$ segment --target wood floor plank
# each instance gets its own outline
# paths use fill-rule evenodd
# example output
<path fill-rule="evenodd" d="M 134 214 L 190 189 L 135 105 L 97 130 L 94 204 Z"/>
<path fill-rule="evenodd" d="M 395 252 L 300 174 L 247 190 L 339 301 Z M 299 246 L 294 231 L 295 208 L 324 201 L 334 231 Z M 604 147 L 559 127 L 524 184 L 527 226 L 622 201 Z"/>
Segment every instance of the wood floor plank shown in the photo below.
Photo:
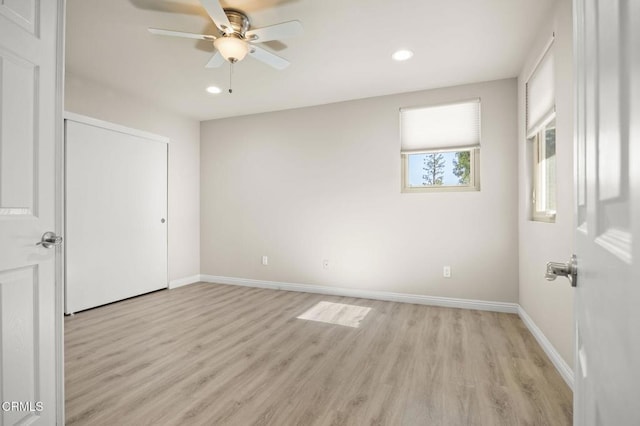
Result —
<path fill-rule="evenodd" d="M 209 284 L 196 284 L 173 290 L 160 291 L 76 314 L 65 321 L 66 417 L 67 425 L 499 425 L 570 425 L 572 421 L 572 393 L 517 315 L 416 305 L 362 299 Z"/>

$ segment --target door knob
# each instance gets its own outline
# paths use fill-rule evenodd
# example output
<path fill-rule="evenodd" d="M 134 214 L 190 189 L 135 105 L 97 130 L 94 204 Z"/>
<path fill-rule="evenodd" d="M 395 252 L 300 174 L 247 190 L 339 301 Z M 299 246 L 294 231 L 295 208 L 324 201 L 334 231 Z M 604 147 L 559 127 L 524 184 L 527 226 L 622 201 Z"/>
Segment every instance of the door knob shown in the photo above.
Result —
<path fill-rule="evenodd" d="M 63 241 L 63 236 L 57 236 L 54 232 L 45 232 L 42 236 L 41 241 L 35 245 L 42 245 L 43 247 L 48 249 L 54 247 L 61 245 Z"/>
<path fill-rule="evenodd" d="M 554 281 L 558 276 L 564 276 L 568 278 L 572 286 L 575 287 L 577 286 L 577 259 L 575 255 L 572 255 L 570 261 L 566 263 L 552 262 L 548 262 L 546 266 L 546 272 L 545 276 L 546 280 L 550 281 Z"/>

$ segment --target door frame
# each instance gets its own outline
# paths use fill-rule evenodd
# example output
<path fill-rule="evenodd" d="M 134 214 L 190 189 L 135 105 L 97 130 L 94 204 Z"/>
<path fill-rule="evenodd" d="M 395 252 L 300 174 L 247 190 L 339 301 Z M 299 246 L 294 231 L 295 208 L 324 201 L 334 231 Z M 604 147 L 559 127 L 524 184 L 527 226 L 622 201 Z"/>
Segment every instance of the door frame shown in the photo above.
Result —
<path fill-rule="evenodd" d="M 573 41 L 572 45 L 573 57 L 573 105 L 574 109 L 573 120 L 573 191 L 574 203 L 573 207 L 574 237 L 574 253 L 576 244 L 575 229 L 579 222 L 578 208 L 579 200 L 579 145 L 579 137 L 582 133 L 580 127 L 582 123 L 581 117 L 584 117 L 584 103 L 582 98 L 585 92 L 580 88 L 582 80 L 580 73 L 584 72 L 579 68 L 583 61 L 583 52 L 581 48 L 584 36 L 583 30 L 584 22 L 584 14 L 580 0 L 574 0 L 572 3 L 572 33 Z M 572 387 L 573 393 L 573 411 L 574 425 L 579 417 L 578 400 L 577 394 L 582 391 L 576 382 L 578 374 L 582 374 L 580 370 L 578 320 L 578 313 L 576 307 L 576 298 L 574 294 L 573 325 L 573 364 L 574 386 Z"/>
<path fill-rule="evenodd" d="M 56 125 L 55 136 L 55 234 L 64 236 L 65 210 L 65 196 L 64 183 L 65 179 L 64 150 L 64 115 L 65 51 L 65 30 L 66 0 L 57 0 L 56 79 L 56 91 L 55 114 Z M 64 247 L 57 246 L 55 256 L 55 303 L 56 357 L 57 361 L 56 374 L 56 424 L 65 425 L 65 404 L 64 339 Z"/>

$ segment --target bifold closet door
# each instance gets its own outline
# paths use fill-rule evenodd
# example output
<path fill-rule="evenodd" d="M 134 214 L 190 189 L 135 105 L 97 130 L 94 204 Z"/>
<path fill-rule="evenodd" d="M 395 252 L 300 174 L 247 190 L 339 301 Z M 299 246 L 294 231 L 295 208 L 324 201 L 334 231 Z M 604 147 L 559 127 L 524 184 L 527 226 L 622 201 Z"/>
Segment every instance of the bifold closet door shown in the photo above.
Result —
<path fill-rule="evenodd" d="M 167 287 L 167 144 L 161 141 L 74 121 L 66 120 L 66 312 L 71 313 Z"/>

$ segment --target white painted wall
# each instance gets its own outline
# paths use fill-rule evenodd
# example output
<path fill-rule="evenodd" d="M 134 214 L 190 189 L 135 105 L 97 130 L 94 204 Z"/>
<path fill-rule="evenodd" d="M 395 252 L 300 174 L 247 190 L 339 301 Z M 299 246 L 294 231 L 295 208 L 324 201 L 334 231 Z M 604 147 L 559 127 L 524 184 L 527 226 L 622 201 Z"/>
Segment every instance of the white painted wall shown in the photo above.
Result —
<path fill-rule="evenodd" d="M 200 125 L 197 120 L 182 117 L 174 113 L 157 107 L 151 103 L 111 89 L 100 84 L 82 79 L 71 74 L 67 74 L 65 84 L 65 110 L 168 137 L 172 140 L 169 145 L 168 198 L 169 280 L 175 280 L 200 274 L 200 211 L 199 207 L 200 187 Z"/>
<path fill-rule="evenodd" d="M 551 342 L 569 366 L 573 366 L 573 290 L 566 279 L 560 278 L 553 282 L 547 282 L 544 278 L 546 261 L 568 261 L 573 252 L 574 208 L 573 185 L 573 102 L 572 47 L 572 17 L 571 0 L 559 0 L 547 21 L 548 25 L 542 29 L 530 49 L 530 53 L 518 80 L 519 100 L 518 140 L 519 186 L 519 303 Z M 555 31 L 556 105 L 557 117 L 557 214 L 556 223 L 530 222 L 531 167 L 526 148 L 525 123 L 525 83 L 541 53 Z"/>
<path fill-rule="evenodd" d="M 203 122 L 201 130 L 201 262 L 203 274 L 277 281 L 505 302 L 518 302 L 517 144 L 517 86 L 515 78 L 498 81 L 366 99 L 306 108 Z M 400 187 L 399 108 L 475 98 L 482 98 L 481 192 L 401 194 Z M 452 279 L 442 278 L 443 264 L 452 266 Z M 261 266 L 261 255 L 269 255 L 269 266 Z M 329 269 L 323 269 L 323 259 L 329 259 Z"/>

